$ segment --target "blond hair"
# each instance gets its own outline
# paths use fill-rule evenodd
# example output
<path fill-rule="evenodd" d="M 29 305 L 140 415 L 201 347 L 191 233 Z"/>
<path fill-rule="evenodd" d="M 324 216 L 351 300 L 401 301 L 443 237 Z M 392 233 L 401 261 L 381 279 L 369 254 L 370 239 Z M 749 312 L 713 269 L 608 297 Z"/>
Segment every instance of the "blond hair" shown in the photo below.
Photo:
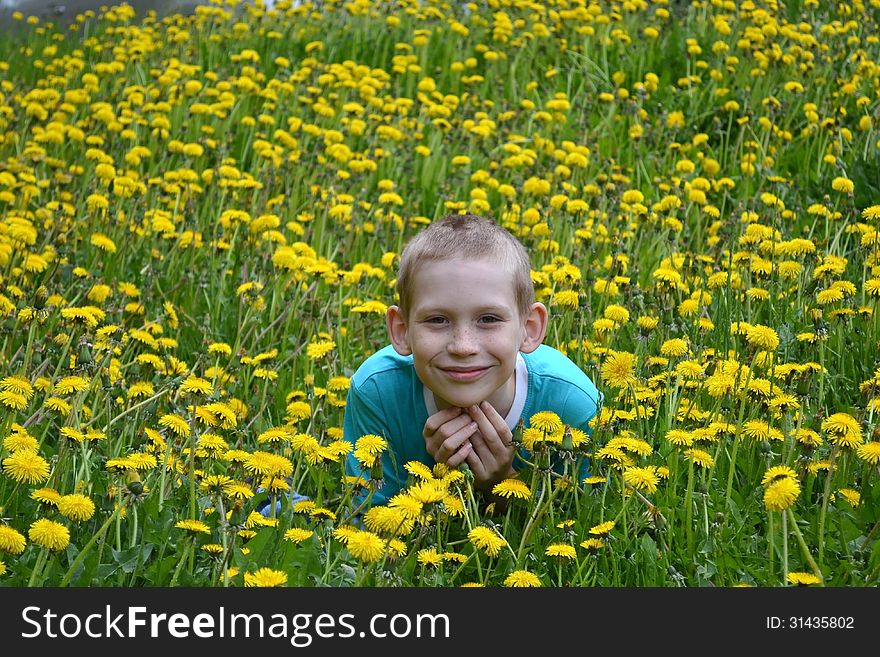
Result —
<path fill-rule="evenodd" d="M 534 287 L 531 277 L 531 267 L 528 255 L 524 247 L 514 236 L 491 219 L 469 214 L 448 215 L 434 222 L 408 242 L 401 255 L 396 288 L 399 298 L 399 306 L 405 321 L 412 306 L 414 277 L 422 265 L 431 262 L 460 259 L 467 260 L 489 260 L 508 270 L 511 274 L 516 304 L 521 319 L 528 315 L 535 300 Z"/>

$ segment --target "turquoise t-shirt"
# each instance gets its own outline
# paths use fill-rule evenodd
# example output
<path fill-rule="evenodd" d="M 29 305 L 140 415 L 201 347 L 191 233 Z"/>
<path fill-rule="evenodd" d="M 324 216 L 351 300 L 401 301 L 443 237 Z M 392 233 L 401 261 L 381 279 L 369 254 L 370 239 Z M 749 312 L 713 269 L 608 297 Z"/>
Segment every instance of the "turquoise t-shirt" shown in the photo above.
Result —
<path fill-rule="evenodd" d="M 412 356 L 401 356 L 389 344 L 363 362 L 351 379 L 344 416 L 344 438 L 353 444 L 363 435 L 372 434 L 383 436 L 389 445 L 382 457 L 384 483 L 373 495 L 371 504 L 383 504 L 403 488 L 409 475 L 403 466 L 410 461 L 418 461 L 432 467 L 435 462 L 427 451 L 422 433 L 426 420 L 438 410 L 432 392 L 423 386 L 415 371 Z M 558 414 L 563 423 L 591 434 L 588 424 L 596 414 L 603 397 L 588 376 L 564 354 L 543 344 L 530 354 L 519 353 L 517 358 L 515 399 L 505 420 L 512 431 L 522 417 L 527 428 L 530 416 L 540 411 L 551 411 Z M 345 467 L 349 475 L 362 474 L 361 465 L 350 452 Z"/>

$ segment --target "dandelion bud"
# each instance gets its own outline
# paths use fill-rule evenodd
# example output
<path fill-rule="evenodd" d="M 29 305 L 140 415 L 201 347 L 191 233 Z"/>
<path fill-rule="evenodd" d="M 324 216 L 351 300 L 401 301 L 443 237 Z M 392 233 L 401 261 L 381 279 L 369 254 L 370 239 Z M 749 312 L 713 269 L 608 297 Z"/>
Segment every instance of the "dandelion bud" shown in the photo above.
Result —
<path fill-rule="evenodd" d="M 549 450 L 545 449 L 541 449 L 535 453 L 537 465 L 538 469 L 543 470 L 549 470 L 551 467 L 551 456 Z"/>
<path fill-rule="evenodd" d="M 563 438 L 561 444 L 561 449 L 567 451 L 573 451 L 574 447 L 571 428 L 567 426 L 564 431 Z"/>
<path fill-rule="evenodd" d="M 83 365 L 88 365 L 93 363 L 93 359 L 91 351 L 87 343 L 82 343 L 80 346 L 79 354 L 76 360 Z"/>
<path fill-rule="evenodd" d="M 34 296 L 34 300 L 33 307 L 38 310 L 42 310 L 44 308 L 49 295 L 47 289 L 45 285 L 41 285 L 36 291 Z"/>
<path fill-rule="evenodd" d="M 134 495 L 140 495 L 143 490 L 143 484 L 137 472 L 132 471 L 128 471 L 126 476 L 127 480 L 127 487 L 129 492 Z"/>
<path fill-rule="evenodd" d="M 512 443 L 515 445 L 522 445 L 522 438 L 524 430 L 524 419 L 520 418 L 514 430 L 512 438 Z"/>
<path fill-rule="evenodd" d="M 384 478 L 382 464 L 381 459 L 377 459 L 373 465 L 370 469 L 370 476 L 371 480 L 376 481 L 382 481 Z"/>

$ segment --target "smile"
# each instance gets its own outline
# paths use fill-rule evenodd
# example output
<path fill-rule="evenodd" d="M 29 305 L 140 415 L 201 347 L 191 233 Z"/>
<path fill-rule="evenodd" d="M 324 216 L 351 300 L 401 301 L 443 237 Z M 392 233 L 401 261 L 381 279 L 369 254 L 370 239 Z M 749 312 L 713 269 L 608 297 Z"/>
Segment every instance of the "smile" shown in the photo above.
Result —
<path fill-rule="evenodd" d="M 443 369 L 442 371 L 448 376 L 454 380 L 459 381 L 469 381 L 478 378 L 489 369 L 487 368 L 481 368 L 477 369 Z"/>

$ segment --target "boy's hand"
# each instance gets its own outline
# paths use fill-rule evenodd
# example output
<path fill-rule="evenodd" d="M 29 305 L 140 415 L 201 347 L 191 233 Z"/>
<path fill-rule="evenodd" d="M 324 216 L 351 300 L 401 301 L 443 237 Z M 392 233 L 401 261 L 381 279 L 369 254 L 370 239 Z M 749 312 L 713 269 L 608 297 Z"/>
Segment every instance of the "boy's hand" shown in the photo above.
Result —
<path fill-rule="evenodd" d="M 472 444 L 469 439 L 476 433 L 478 425 L 472 418 L 459 407 L 449 407 L 429 417 L 424 426 L 423 435 L 428 453 L 439 463 L 443 463 L 452 468 L 458 467 L 472 452 Z"/>
<path fill-rule="evenodd" d="M 488 493 L 495 484 L 515 474 L 512 465 L 515 450 L 512 443 L 512 433 L 506 422 L 489 403 L 484 401 L 479 405 L 467 408 L 467 414 L 475 420 L 478 430 L 470 439 L 473 448 L 464 458 L 474 475 L 477 487 Z"/>

